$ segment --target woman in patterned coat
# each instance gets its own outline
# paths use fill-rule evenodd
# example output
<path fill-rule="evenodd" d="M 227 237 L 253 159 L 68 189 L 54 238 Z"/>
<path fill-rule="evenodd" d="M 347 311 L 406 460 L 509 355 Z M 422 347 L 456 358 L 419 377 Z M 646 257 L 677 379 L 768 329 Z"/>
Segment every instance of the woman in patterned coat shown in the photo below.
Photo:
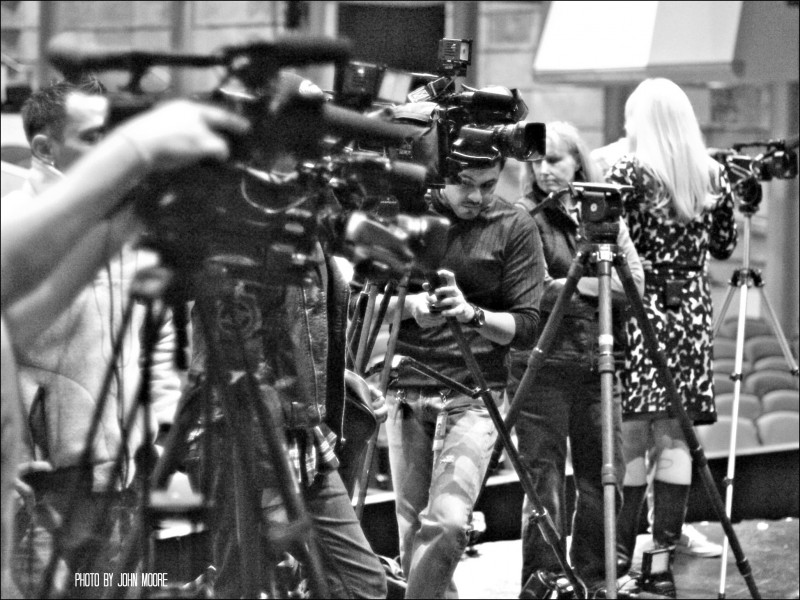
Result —
<path fill-rule="evenodd" d="M 619 159 L 606 176 L 609 182 L 633 186 L 634 192 L 627 197 L 624 207 L 630 234 L 645 267 L 646 280 L 643 304 L 666 358 L 685 409 L 695 424 L 715 422 L 712 358 L 712 306 L 707 270 L 707 256 L 725 260 L 731 255 L 737 240 L 733 213 L 734 201 L 724 170 L 708 156 L 691 102 L 681 88 L 667 79 L 647 79 L 629 97 L 626 107 L 626 129 L 631 152 Z M 633 318 L 627 323 L 628 351 L 623 381 L 623 450 L 626 462 L 624 504 L 618 523 L 619 566 L 629 568 L 636 538 L 638 517 L 645 496 L 648 452 L 655 462 L 653 537 L 656 547 L 674 547 L 681 533 L 692 476 L 692 459 L 678 421 L 670 415 L 666 390 L 656 377 L 656 369 L 648 355 L 638 323 Z M 670 572 L 658 592 L 674 594 L 674 583 Z"/>

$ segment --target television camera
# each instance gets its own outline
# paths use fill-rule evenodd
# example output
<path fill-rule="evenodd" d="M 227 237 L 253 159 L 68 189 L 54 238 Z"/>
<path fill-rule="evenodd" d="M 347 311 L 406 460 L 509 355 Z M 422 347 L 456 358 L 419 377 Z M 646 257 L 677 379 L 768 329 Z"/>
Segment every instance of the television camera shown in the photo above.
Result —
<path fill-rule="evenodd" d="M 787 144 L 784 139 L 734 144 L 730 150 L 710 150 L 711 156 L 724 166 L 737 196 L 740 200 L 739 210 L 746 214 L 752 214 L 758 211 L 763 195 L 760 183 L 778 179 L 792 179 L 798 176 L 798 163 L 797 154 L 794 150 L 797 146 L 797 141 Z M 763 148 L 762 152 L 753 157 L 741 153 L 744 148 Z"/>
<path fill-rule="evenodd" d="M 446 39 L 439 41 L 437 60 L 438 74 L 406 73 L 380 65 L 358 62 L 346 64 L 337 71 L 334 94 L 335 102 L 361 110 L 376 109 L 384 120 L 413 127 L 418 133 L 399 144 L 388 144 L 382 147 L 368 144 L 363 147 L 397 159 L 408 160 L 425 165 L 428 169 L 427 187 L 442 187 L 464 168 L 481 168 L 489 166 L 501 156 L 522 161 L 536 160 L 545 154 L 545 124 L 523 122 L 529 111 L 518 91 L 496 86 L 477 89 L 458 83 L 457 78 L 465 75 L 471 62 L 472 39 Z M 423 205 L 413 201 L 416 194 L 397 192 L 411 204 Z"/>
<path fill-rule="evenodd" d="M 91 50 L 60 37 L 50 43 L 49 61 L 71 81 L 93 72 L 123 71 L 130 77 L 122 88 L 109 94 L 109 129 L 168 98 L 169 93 L 155 94 L 142 91 L 142 78 L 153 67 L 223 69 L 223 77 L 212 90 L 193 95 L 191 99 L 215 104 L 245 117 L 252 123 L 249 135 L 231 141 L 231 157 L 225 164 L 207 163 L 171 173 L 152 176 L 133 193 L 150 230 L 150 243 L 178 266 L 193 266 L 208 256 L 210 243 L 223 238 L 241 250 L 241 258 L 268 250 L 290 269 L 302 270 L 318 240 L 335 252 L 358 261 L 378 261 L 382 270 L 404 272 L 417 261 L 416 253 L 439 245 L 414 236 L 438 235 L 439 225 L 424 222 L 428 217 L 375 219 L 368 211 L 389 193 L 393 184 L 420 189 L 425 179 L 425 168 L 373 154 L 353 152 L 350 143 L 404 144 L 418 133 L 408 126 L 377 120 L 328 102 L 322 90 L 286 68 L 323 62 L 344 63 L 350 55 L 350 44 L 342 40 L 291 37 L 275 41 L 260 41 L 228 47 L 207 55 L 133 50 Z M 436 257 L 419 257 L 426 266 Z"/>

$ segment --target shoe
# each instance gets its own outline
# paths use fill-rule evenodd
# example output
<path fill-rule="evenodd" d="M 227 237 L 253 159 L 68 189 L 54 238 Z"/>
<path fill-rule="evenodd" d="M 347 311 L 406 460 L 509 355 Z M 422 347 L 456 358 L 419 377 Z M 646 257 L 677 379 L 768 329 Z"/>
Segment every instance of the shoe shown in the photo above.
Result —
<path fill-rule="evenodd" d="M 682 530 L 680 538 L 676 545 L 676 551 L 682 554 L 697 557 L 708 558 L 719 557 L 722 553 L 722 546 L 711 541 L 703 534 L 690 524 L 684 524 Z"/>

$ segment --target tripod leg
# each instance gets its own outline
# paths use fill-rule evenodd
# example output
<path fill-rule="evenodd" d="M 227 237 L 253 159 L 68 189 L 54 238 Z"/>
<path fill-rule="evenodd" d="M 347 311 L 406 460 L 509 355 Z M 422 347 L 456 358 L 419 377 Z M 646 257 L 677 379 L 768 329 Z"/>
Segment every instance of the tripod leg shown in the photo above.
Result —
<path fill-rule="evenodd" d="M 359 294 L 357 298 L 353 317 L 347 329 L 346 338 L 346 346 L 347 362 L 346 367 L 355 371 L 356 367 L 356 357 L 358 349 L 358 343 L 361 338 L 361 332 L 364 325 L 364 312 L 365 314 L 368 298 L 368 293 L 363 289 Z"/>
<path fill-rule="evenodd" d="M 615 460 L 615 450 L 617 446 L 615 436 L 615 411 L 613 394 L 615 366 L 613 352 L 613 344 L 611 272 L 613 252 L 611 248 L 604 245 L 598 251 L 597 271 L 599 290 L 599 317 L 598 368 L 601 380 L 602 448 L 603 465 L 601 471 L 601 478 L 604 494 L 603 502 L 604 518 L 606 597 L 616 598 L 617 575 L 616 568 L 616 504 L 618 477 Z"/>
<path fill-rule="evenodd" d="M 747 308 L 749 289 L 748 285 L 749 278 L 744 276 L 740 288 L 740 296 L 734 364 L 734 373 L 730 376 L 734 382 L 734 400 L 732 410 L 731 428 L 726 475 L 724 482 L 725 488 L 725 514 L 729 520 L 732 513 L 733 490 L 736 458 L 736 443 L 738 431 L 738 419 L 742 380 L 743 362 L 743 351 L 745 335 Z M 723 541 L 722 557 L 720 567 L 720 577 L 718 593 L 718 598 L 724 598 L 727 574 L 728 541 L 726 537 Z"/>
<path fill-rule="evenodd" d="M 245 351 L 245 344 L 241 331 L 234 327 L 237 343 L 241 351 L 241 364 L 245 366 L 244 381 L 251 406 L 254 408 L 256 421 L 265 433 L 265 439 L 269 452 L 269 457 L 277 475 L 277 480 L 290 522 L 282 539 L 299 541 L 305 550 L 305 565 L 309 574 L 311 593 L 318 598 L 329 598 L 328 589 L 323 574 L 319 552 L 312 531 L 312 524 L 293 475 L 293 469 L 281 424 L 282 415 L 276 391 L 271 387 L 265 388 L 268 396 L 263 403 L 259 401 L 262 393 L 254 375 L 254 371 Z"/>
<path fill-rule="evenodd" d="M 531 518 L 536 524 L 555 554 L 560 566 L 566 577 L 572 585 L 577 597 L 586 597 L 586 589 L 569 564 L 562 549 L 560 536 L 549 514 L 543 506 L 536 492 L 534 483 L 530 475 L 524 466 L 511 438 L 509 431 L 505 426 L 502 416 L 493 399 L 483 375 L 466 339 L 459 323 L 456 319 L 451 317 L 447 321 L 473 378 L 478 383 L 481 397 L 487 409 L 510 460 L 533 507 Z"/>
<path fill-rule="evenodd" d="M 730 281 L 723 304 L 715 322 L 713 328 L 712 338 L 716 338 L 723 322 L 733 296 L 733 295 L 739 286 L 735 285 L 739 275 L 735 274 Z"/>
<path fill-rule="evenodd" d="M 547 354 L 554 342 L 563 318 L 563 314 L 570 299 L 577 288 L 577 284 L 585 268 L 586 263 L 590 257 L 590 253 L 582 248 L 577 253 L 571 265 L 564 285 L 554 305 L 549 318 L 543 329 L 536 346 L 532 351 L 529 359 L 527 368 L 517 387 L 517 391 L 506 413 L 504 424 L 508 431 L 512 430 L 524 402 L 525 397 L 530 394 L 534 386 L 535 380 Z M 482 485 L 482 490 L 487 483 L 489 475 L 498 464 L 504 447 L 502 439 L 498 439 L 494 449 L 487 473 Z"/>
<path fill-rule="evenodd" d="M 648 318 L 629 268 L 622 257 L 618 257 L 615 263 L 632 310 L 637 319 L 644 338 L 645 345 L 664 385 L 674 413 L 678 420 L 693 458 L 694 465 L 701 477 L 708 496 L 731 544 L 739 569 L 753 598 L 761 598 L 752 574 L 748 559 L 744 555 L 742 549 L 716 487 L 708 465 L 707 459 L 698 441 L 691 423 L 679 396 L 665 356 L 659 349 L 658 342 L 654 329 Z"/>
<path fill-rule="evenodd" d="M 379 384 L 380 393 L 385 396 L 387 392 L 391 375 L 393 358 L 395 354 L 397 342 L 402 321 L 402 313 L 408 286 L 409 276 L 405 275 L 396 288 L 397 293 L 396 308 L 391 328 Z M 372 466 L 374 451 L 377 443 L 378 429 L 369 441 L 362 470 L 357 483 L 357 498 L 354 508 L 357 518 L 361 520 L 363 513 L 363 508 L 366 498 L 369 475 Z M 385 315 L 384 302 L 387 306 L 392 286 L 387 285 L 381 307 L 382 311 L 380 321 L 376 323 L 374 329 L 377 331 Z"/>
<path fill-rule="evenodd" d="M 363 375 L 369 356 L 366 352 L 367 348 L 370 330 L 373 320 L 378 289 L 377 283 L 370 283 L 368 289 L 368 297 L 359 339 L 355 362 L 355 370 L 357 374 Z"/>
<path fill-rule="evenodd" d="M 390 281 L 386 284 L 381 302 L 375 315 L 372 321 L 372 325 L 366 345 L 363 361 L 360 366 L 361 370 L 359 374 L 363 376 L 367 369 L 368 362 L 373 353 L 374 347 L 388 309 L 389 303 L 396 290 L 396 283 Z"/>
<path fill-rule="evenodd" d="M 398 337 L 402 322 L 402 314 L 406 296 L 409 280 L 409 276 L 405 275 L 397 286 L 397 294 L 396 307 L 392 322 L 390 336 L 388 342 L 379 384 L 380 391 L 385 396 L 388 390 L 392 368 L 392 363 L 395 355 Z"/>
<path fill-rule="evenodd" d="M 134 303 L 129 301 L 116 336 L 111 358 L 102 383 L 98 401 L 86 436 L 86 440 L 80 459 L 79 464 L 83 472 L 91 473 L 91 459 L 94 447 L 94 441 L 100 428 L 100 424 L 109 398 L 109 390 L 114 377 L 115 370 L 113 367 L 118 361 L 127 338 L 126 333 L 132 320 L 133 315 Z M 49 598 L 53 590 L 54 579 L 61 555 L 58 544 L 55 544 L 43 573 L 40 586 L 38 591 L 41 598 Z M 80 501 L 80 495 L 76 492 L 72 494 L 61 529 L 65 531 L 70 531 L 72 522 L 76 517 L 77 505 Z M 80 485 L 79 481 L 76 485 Z"/>
<path fill-rule="evenodd" d="M 237 529 L 236 536 L 242 548 L 241 556 L 242 566 L 242 592 L 248 596 L 254 596 L 260 593 L 260 578 L 263 573 L 263 566 L 260 560 L 260 543 L 257 524 L 259 520 L 258 502 L 254 492 L 246 493 L 247 482 L 255 480 L 251 461 L 245 460 L 251 456 L 250 448 L 245 446 L 243 436 L 238 434 L 240 430 L 234 422 L 241 409 L 231 395 L 220 367 L 222 363 L 217 346 L 213 318 L 212 298 L 202 296 L 197 299 L 196 305 L 208 348 L 208 357 L 209 381 L 219 392 L 222 402 L 224 412 L 228 418 L 229 434 L 233 440 L 234 466 L 233 478 L 234 482 L 234 509 L 236 516 Z"/>

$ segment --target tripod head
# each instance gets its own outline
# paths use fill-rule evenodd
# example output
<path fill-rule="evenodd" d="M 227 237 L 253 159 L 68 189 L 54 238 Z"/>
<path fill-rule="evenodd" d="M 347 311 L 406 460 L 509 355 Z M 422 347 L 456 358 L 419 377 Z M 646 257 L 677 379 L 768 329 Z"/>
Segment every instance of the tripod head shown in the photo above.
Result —
<path fill-rule="evenodd" d="M 582 236 L 590 243 L 616 243 L 617 236 L 619 231 L 619 219 L 623 211 L 623 194 L 633 192 L 632 186 L 624 186 L 612 184 L 581 182 L 573 182 L 566 187 L 551 193 L 530 213 L 534 215 L 546 207 L 555 205 L 563 196 L 568 194 L 580 205 L 581 225 Z"/>

